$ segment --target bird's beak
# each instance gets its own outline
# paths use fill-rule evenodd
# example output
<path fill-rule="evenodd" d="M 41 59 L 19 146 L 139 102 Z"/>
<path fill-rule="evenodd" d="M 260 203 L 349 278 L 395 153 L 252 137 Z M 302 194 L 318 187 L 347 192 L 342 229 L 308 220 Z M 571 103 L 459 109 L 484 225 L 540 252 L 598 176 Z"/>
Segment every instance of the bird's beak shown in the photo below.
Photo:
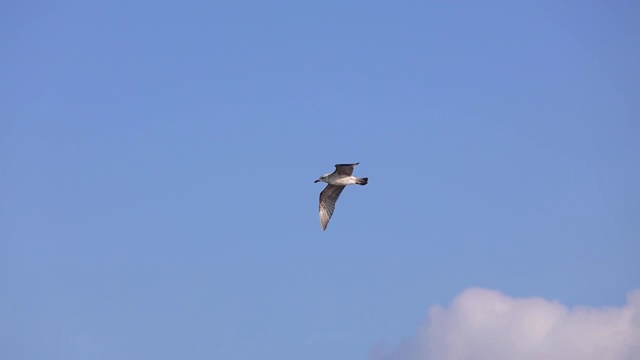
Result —
<path fill-rule="evenodd" d="M 315 180 L 314 183 L 316 183 L 320 181 L 319 179 L 317 180 Z"/>

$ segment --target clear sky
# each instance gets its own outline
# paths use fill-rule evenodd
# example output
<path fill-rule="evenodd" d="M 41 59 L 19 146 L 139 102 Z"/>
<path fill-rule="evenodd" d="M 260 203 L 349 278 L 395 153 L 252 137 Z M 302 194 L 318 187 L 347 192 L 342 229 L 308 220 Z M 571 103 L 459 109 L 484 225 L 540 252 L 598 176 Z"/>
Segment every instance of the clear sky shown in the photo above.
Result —
<path fill-rule="evenodd" d="M 640 312 L 629 293 L 640 288 L 640 65 L 640 7 L 636 1 L 320 1 L 136 1 L 4 1 L 0 8 L 0 359 L 331 359 L 402 358 L 403 344 L 420 341 L 423 326 L 437 326 L 446 314 L 475 301 L 496 305 L 538 298 L 540 306 L 586 307 Z M 345 189 L 327 231 L 323 233 L 318 216 L 318 195 L 325 185 L 312 182 L 338 163 L 361 162 L 354 175 L 369 177 L 369 184 Z M 413 350 L 415 358 L 456 358 L 431 349 Z"/>

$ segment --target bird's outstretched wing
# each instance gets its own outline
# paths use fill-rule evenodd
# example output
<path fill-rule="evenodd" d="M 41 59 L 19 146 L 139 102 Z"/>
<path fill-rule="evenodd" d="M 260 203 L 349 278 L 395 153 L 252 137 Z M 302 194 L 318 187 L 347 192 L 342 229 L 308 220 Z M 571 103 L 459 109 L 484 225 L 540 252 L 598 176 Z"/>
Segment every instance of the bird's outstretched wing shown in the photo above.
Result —
<path fill-rule="evenodd" d="M 340 186 L 328 184 L 325 188 L 320 194 L 319 209 L 319 214 L 321 223 L 324 231 L 326 229 L 328 224 L 331 218 L 334 211 L 336 202 L 338 199 L 345 186 Z"/>
<path fill-rule="evenodd" d="M 348 176 L 352 176 L 354 169 L 358 164 L 359 166 L 359 161 L 358 163 L 350 164 L 337 164 L 335 165 L 336 169 L 334 172 L 336 174 L 344 175 Z"/>

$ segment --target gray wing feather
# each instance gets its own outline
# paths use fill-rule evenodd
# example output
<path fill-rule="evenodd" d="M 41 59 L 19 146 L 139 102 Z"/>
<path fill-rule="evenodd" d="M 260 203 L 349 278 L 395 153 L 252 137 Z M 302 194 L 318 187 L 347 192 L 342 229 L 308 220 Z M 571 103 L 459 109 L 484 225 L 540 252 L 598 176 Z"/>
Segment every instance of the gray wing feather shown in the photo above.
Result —
<path fill-rule="evenodd" d="M 336 202 L 338 199 L 345 186 L 340 186 L 328 184 L 325 188 L 320 194 L 319 211 L 320 219 L 323 229 L 326 230 L 328 224 L 331 218 L 334 211 Z"/>
<path fill-rule="evenodd" d="M 354 169 L 359 163 L 358 161 L 358 163 L 350 164 L 337 164 L 335 165 L 336 169 L 334 173 L 348 176 L 352 176 Z"/>

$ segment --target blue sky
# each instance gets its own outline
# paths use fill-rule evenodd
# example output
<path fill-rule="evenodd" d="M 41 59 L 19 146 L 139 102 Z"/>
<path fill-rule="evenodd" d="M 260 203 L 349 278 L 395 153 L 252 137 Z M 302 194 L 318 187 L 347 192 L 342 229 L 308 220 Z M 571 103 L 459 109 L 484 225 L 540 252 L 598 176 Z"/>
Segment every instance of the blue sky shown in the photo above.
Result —
<path fill-rule="evenodd" d="M 496 290 L 514 297 L 540 297 L 570 306 L 626 306 L 628 293 L 640 287 L 640 66 L 640 7 L 633 2 L 410 2 L 325 1 L 321 2 L 128 2 L 6 2 L 0 5 L 0 98 L 0 357 L 10 359 L 344 359 L 365 358 L 378 343 L 394 346 L 415 335 L 433 305 L 445 306 L 466 289 L 477 287 Z M 346 189 L 326 233 L 318 220 L 318 195 L 324 186 L 312 182 L 338 163 L 361 162 L 355 174 L 369 177 L 369 186 Z"/>

